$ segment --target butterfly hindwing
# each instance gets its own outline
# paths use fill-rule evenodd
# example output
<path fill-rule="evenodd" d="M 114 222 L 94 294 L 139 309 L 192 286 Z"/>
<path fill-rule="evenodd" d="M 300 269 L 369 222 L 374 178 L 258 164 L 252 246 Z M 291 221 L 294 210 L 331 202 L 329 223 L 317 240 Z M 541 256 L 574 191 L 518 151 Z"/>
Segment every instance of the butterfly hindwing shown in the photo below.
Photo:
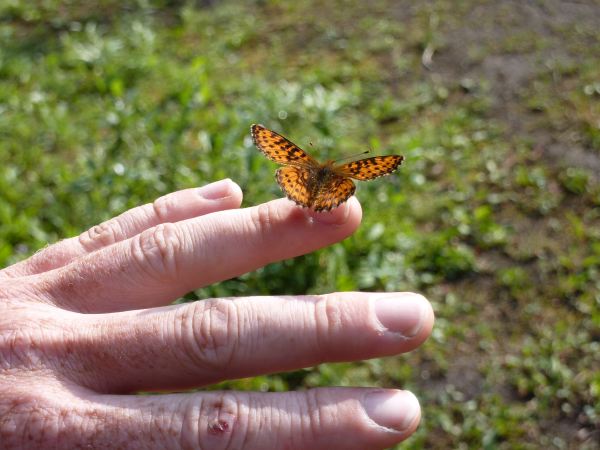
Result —
<path fill-rule="evenodd" d="M 309 174 L 308 170 L 300 167 L 288 166 L 280 167 L 276 172 L 276 178 L 277 182 L 287 197 L 299 205 L 305 207 L 310 206 L 310 195 Z"/>
<path fill-rule="evenodd" d="M 355 192 L 356 187 L 351 179 L 338 176 L 333 176 L 321 189 L 321 193 L 313 199 L 311 207 L 316 211 L 326 211 L 336 207 L 348 200 Z"/>

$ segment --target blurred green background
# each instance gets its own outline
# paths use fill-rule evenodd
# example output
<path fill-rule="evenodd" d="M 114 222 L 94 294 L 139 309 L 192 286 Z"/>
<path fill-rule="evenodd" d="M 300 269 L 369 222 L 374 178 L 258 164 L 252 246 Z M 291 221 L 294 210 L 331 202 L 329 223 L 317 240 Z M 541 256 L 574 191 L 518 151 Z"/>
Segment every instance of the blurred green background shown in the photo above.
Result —
<path fill-rule="evenodd" d="M 364 208 L 364 223 L 355 235 L 332 247 L 188 294 L 188 299 L 225 295 L 409 290 L 423 292 L 433 303 L 437 318 L 433 335 L 423 347 L 407 355 L 347 364 L 325 364 L 311 369 L 226 383 L 217 387 L 279 391 L 337 384 L 411 388 L 421 399 L 424 419 L 416 435 L 397 448 L 600 449 L 600 6 L 596 1 L 565 2 L 557 0 L 520 2 L 448 1 L 253 1 L 37 1 L 3 0 L 0 4 L 0 263 L 4 266 L 25 258 L 37 249 L 168 192 L 230 177 L 243 187 L 247 207 L 282 195 L 273 178 L 275 168 L 251 144 L 249 124 L 260 122 L 305 147 L 311 140 L 319 158 L 340 158 L 371 147 L 375 154 L 402 153 L 407 159 L 398 174 L 370 183 L 359 183 L 357 195 Z"/>

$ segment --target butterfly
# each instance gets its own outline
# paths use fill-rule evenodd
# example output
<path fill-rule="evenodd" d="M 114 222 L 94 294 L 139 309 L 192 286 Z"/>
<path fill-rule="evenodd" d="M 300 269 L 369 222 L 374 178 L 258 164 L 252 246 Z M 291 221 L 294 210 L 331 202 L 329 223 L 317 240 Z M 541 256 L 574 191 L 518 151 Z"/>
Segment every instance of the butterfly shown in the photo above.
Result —
<path fill-rule="evenodd" d="M 338 206 L 348 200 L 354 194 L 356 187 L 352 180 L 371 180 L 394 172 L 405 158 L 400 155 L 377 156 L 342 164 L 337 164 L 331 160 L 320 163 L 292 142 L 277 133 L 257 124 L 252 124 L 251 131 L 253 140 L 258 149 L 262 151 L 267 158 L 284 166 L 276 170 L 276 180 L 288 199 L 303 207 L 307 207 L 317 211 L 327 211 Z"/>

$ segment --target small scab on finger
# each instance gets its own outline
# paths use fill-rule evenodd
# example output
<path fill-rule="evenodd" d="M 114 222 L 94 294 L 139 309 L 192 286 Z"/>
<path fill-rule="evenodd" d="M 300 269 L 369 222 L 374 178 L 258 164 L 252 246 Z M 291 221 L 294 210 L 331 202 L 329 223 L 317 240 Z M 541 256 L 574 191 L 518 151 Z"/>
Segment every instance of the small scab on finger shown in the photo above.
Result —
<path fill-rule="evenodd" d="M 210 405 L 214 412 L 208 417 L 207 430 L 208 434 L 215 436 L 222 436 L 227 433 L 231 433 L 236 416 L 229 411 L 229 408 L 224 408 L 224 402 L 221 400 L 214 400 Z"/>
<path fill-rule="evenodd" d="M 211 434 L 216 435 L 220 435 L 226 433 L 230 431 L 230 425 L 228 421 L 227 420 L 219 419 L 214 419 L 208 426 L 208 432 Z"/>

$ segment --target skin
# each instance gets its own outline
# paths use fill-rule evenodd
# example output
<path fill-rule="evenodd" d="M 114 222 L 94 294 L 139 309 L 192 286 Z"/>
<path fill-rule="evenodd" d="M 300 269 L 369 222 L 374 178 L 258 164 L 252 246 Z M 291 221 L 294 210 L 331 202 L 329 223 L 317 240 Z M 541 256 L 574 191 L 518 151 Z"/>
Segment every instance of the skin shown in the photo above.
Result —
<path fill-rule="evenodd" d="M 350 361 L 400 354 L 416 348 L 429 336 L 434 320 L 430 304 L 420 295 L 408 293 L 335 293 L 317 296 L 222 298 L 169 306 L 174 299 L 195 288 L 243 274 L 275 261 L 301 255 L 345 239 L 359 227 L 361 207 L 355 198 L 328 213 L 314 213 L 283 199 L 240 210 L 242 194 L 238 186 L 227 179 L 204 187 L 176 192 L 127 212 L 80 235 L 51 245 L 24 261 L 0 271 L 0 443 L 2 448 L 89 448 L 314 449 L 385 449 L 413 434 L 421 417 L 417 399 L 408 391 L 371 388 L 325 388 L 283 393 L 215 391 L 138 396 L 135 391 L 179 390 L 206 386 L 224 380 L 295 369 L 330 361 Z"/>

